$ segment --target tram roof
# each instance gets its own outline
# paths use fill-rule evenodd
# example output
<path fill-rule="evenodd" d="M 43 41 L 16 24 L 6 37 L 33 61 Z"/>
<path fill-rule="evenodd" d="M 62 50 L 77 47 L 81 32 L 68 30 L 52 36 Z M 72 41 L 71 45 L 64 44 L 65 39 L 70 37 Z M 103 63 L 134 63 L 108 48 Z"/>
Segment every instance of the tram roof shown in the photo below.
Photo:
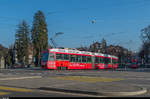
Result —
<path fill-rule="evenodd" d="M 77 50 L 65 49 L 60 49 L 54 48 L 56 49 L 50 49 L 50 51 L 55 52 L 70 53 L 81 54 L 93 55 L 93 53 L 92 52 L 82 51 Z"/>
<path fill-rule="evenodd" d="M 81 54 L 92 55 L 102 56 L 107 57 L 118 58 L 118 57 L 111 55 L 99 53 L 95 53 L 86 51 L 82 51 L 69 49 L 65 49 L 53 48 L 54 49 L 49 49 L 49 51 L 56 52 L 69 53 Z"/>

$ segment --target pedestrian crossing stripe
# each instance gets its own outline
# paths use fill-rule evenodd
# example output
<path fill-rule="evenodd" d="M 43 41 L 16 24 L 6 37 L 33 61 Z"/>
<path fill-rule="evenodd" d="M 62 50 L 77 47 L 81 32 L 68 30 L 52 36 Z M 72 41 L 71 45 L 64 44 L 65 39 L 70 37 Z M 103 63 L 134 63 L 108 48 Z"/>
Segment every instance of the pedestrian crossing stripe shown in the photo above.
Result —
<path fill-rule="evenodd" d="M 7 95 L 11 93 L 8 92 L 0 92 L 0 95 Z"/>
<path fill-rule="evenodd" d="M 32 92 L 34 90 L 21 88 L 16 88 L 10 87 L 0 86 L 0 90 L 10 91 L 23 92 Z"/>

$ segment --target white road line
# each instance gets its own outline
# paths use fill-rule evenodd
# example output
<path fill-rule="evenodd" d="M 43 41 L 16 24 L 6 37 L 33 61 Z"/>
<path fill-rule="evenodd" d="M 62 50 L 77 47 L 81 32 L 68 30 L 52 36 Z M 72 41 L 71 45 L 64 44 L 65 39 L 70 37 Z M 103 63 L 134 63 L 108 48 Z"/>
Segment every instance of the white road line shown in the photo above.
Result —
<path fill-rule="evenodd" d="M 16 80 L 25 79 L 38 78 L 43 78 L 40 76 L 31 76 L 29 77 L 23 77 L 11 78 L 0 78 L 0 81 L 5 80 Z"/>

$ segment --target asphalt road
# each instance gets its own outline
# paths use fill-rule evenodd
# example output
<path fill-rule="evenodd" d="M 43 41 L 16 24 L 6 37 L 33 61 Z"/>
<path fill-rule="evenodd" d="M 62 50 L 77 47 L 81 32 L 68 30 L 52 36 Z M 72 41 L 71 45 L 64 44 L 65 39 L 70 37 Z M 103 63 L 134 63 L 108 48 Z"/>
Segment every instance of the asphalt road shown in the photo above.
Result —
<path fill-rule="evenodd" d="M 51 91 L 47 92 L 49 91 L 45 92 L 47 91 L 43 92 L 45 91 L 34 90 L 22 88 L 12 87 L 2 86 L 6 89 L 4 90 L 1 89 L 0 92 L 0 98 L 4 98 L 15 97 L 89 97 L 85 95 L 86 96 L 82 95 L 76 95 L 64 93 L 54 92 Z M 26 92 L 22 90 L 29 90 L 31 91 L 26 91 Z M 16 90 L 16 89 L 20 89 L 21 90 Z M 5 88 L 6 87 L 8 88 Z M 12 89 L 9 89 L 10 88 Z"/>
<path fill-rule="evenodd" d="M 49 79 L 49 77 L 64 77 L 68 76 L 72 77 L 76 76 L 97 77 L 116 78 L 124 79 L 117 82 L 113 81 L 104 83 L 105 82 L 97 82 L 92 84 L 101 83 L 105 85 L 110 84 L 124 84 L 129 85 L 127 84 L 134 85 L 144 87 L 148 89 L 148 91 L 146 94 L 134 96 L 132 97 L 150 97 L 150 69 L 131 69 L 127 68 L 125 69 L 121 68 L 116 70 L 45 70 L 38 68 L 26 68 L 24 69 L 1 69 L 0 72 L 0 97 L 93 97 L 92 95 L 82 94 L 74 94 L 65 92 L 47 91 L 42 91 L 34 88 L 37 88 L 41 86 L 43 86 L 49 83 L 48 81 L 51 81 L 54 86 L 64 86 L 65 84 L 70 84 L 70 81 L 69 83 L 64 81 L 61 83 L 54 83 L 56 82 L 52 80 L 54 79 Z M 77 83 L 81 83 L 82 85 L 82 82 L 76 82 L 74 80 L 72 84 Z M 32 91 L 27 91 L 25 92 L 21 90 L 26 90 L 28 89 Z M 88 83 L 90 82 L 85 82 Z"/>

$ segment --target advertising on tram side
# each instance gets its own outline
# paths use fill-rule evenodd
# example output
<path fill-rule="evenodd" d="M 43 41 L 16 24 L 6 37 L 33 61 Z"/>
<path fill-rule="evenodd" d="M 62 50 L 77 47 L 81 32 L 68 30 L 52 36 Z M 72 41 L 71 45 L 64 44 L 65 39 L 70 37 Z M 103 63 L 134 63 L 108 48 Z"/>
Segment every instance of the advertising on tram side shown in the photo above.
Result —
<path fill-rule="evenodd" d="M 105 54 L 99 53 L 95 53 L 83 51 L 74 50 L 58 49 L 48 49 L 48 51 L 43 51 L 42 55 L 41 64 L 43 69 L 48 69 L 63 70 L 80 69 L 89 69 L 87 70 L 96 69 L 113 69 L 118 68 L 118 57 Z"/>

